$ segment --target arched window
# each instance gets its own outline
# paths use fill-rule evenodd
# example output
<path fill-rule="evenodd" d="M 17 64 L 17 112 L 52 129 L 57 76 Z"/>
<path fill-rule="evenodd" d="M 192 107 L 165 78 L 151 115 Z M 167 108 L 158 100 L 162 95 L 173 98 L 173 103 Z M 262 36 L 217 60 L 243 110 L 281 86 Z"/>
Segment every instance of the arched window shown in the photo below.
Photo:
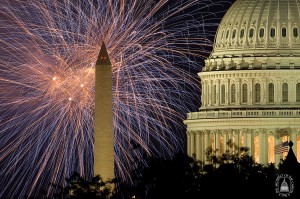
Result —
<path fill-rule="evenodd" d="M 275 149 L 274 151 L 275 147 L 275 140 L 274 136 L 269 136 L 268 139 L 268 163 L 275 163 Z"/>
<path fill-rule="evenodd" d="M 300 83 L 297 83 L 296 86 L 296 102 L 300 102 Z"/>
<path fill-rule="evenodd" d="M 272 83 L 271 82 L 268 86 L 268 102 L 274 102 L 274 84 Z"/>
<path fill-rule="evenodd" d="M 259 136 L 255 136 L 254 141 L 254 161 L 258 163 L 259 163 L 260 159 L 259 157 L 260 153 L 259 143 L 260 139 L 259 141 Z"/>
<path fill-rule="evenodd" d="M 252 27 L 249 32 L 249 38 L 253 38 L 254 34 L 254 29 Z"/>
<path fill-rule="evenodd" d="M 260 28 L 259 35 L 260 38 L 263 38 L 264 36 L 264 28 Z"/>
<path fill-rule="evenodd" d="M 293 35 L 294 37 L 298 37 L 298 28 L 294 27 L 293 30 Z"/>
<path fill-rule="evenodd" d="M 242 87 L 242 101 L 243 103 L 247 103 L 248 101 L 248 91 L 247 84 L 243 84 Z"/>
<path fill-rule="evenodd" d="M 226 37 L 227 40 L 229 36 L 229 30 L 227 30 Z"/>
<path fill-rule="evenodd" d="M 286 37 L 287 35 L 287 30 L 284 26 L 282 29 L 282 37 Z"/>
<path fill-rule="evenodd" d="M 261 101 L 261 90 L 260 85 L 261 84 L 257 83 L 255 85 L 255 102 L 258 103 Z"/>
<path fill-rule="evenodd" d="M 213 88 L 213 104 L 216 104 L 216 85 L 214 85 Z"/>
<path fill-rule="evenodd" d="M 243 38 L 244 36 L 244 29 L 241 29 L 240 34 L 240 38 Z"/>
<path fill-rule="evenodd" d="M 236 88 L 235 84 L 232 84 L 231 87 L 231 103 L 235 103 L 236 101 Z"/>
<path fill-rule="evenodd" d="M 283 83 L 282 86 L 282 102 L 288 102 L 288 84 L 287 83 Z"/>
<path fill-rule="evenodd" d="M 236 36 L 236 29 L 234 29 L 232 34 L 232 38 L 233 40 Z"/>
<path fill-rule="evenodd" d="M 275 37 L 276 31 L 275 33 L 275 28 L 271 28 L 270 33 L 270 37 L 273 38 Z"/>
<path fill-rule="evenodd" d="M 221 103 L 224 104 L 225 104 L 225 85 L 222 85 L 221 88 Z"/>

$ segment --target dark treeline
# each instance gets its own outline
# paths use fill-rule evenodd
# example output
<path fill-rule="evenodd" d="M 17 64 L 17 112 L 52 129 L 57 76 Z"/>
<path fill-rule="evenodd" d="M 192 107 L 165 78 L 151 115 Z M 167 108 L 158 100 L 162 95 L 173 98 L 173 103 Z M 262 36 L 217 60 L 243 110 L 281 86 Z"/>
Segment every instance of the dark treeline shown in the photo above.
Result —
<path fill-rule="evenodd" d="M 147 167 L 142 164 L 138 164 L 137 168 L 132 177 L 134 183 L 123 183 L 117 179 L 111 181 L 103 182 L 100 176 L 95 177 L 89 181 L 84 179 L 74 172 L 74 175 L 67 179 L 67 186 L 63 188 L 52 184 L 60 191 L 51 198 L 68 198 L 77 199 L 81 198 L 98 199 L 129 199 L 133 198 L 140 199 L 178 199 L 235 198 L 263 198 L 267 199 L 286 198 L 299 198 L 300 184 L 300 167 L 291 148 L 288 155 L 277 167 L 273 164 L 266 165 L 255 163 L 247 148 L 241 148 L 233 147 L 233 143 L 229 142 L 228 147 L 236 150 L 227 150 L 224 154 L 218 155 L 218 150 L 214 151 L 209 148 L 206 152 L 206 163 L 198 161 L 193 157 L 190 157 L 184 154 L 176 154 L 173 159 L 166 160 L 161 158 L 151 157 L 147 157 Z M 282 179 L 277 178 L 283 174 L 287 174 L 293 179 L 294 191 L 289 180 L 289 192 L 283 193 L 288 195 L 281 195 L 277 192 L 282 184 Z"/>

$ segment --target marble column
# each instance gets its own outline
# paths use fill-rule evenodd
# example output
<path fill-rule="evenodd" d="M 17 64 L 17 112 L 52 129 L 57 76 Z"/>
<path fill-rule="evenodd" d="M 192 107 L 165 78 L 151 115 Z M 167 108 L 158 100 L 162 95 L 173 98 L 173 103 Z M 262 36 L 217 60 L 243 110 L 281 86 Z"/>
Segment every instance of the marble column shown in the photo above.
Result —
<path fill-rule="evenodd" d="M 242 94 L 241 89 L 241 79 L 239 78 L 237 79 L 236 92 L 236 104 L 240 105 L 241 103 L 241 92 Z"/>
<path fill-rule="evenodd" d="M 220 81 L 218 78 L 216 86 L 216 106 L 219 106 L 220 104 Z"/>
<path fill-rule="evenodd" d="M 259 155 L 260 163 L 266 164 L 267 162 L 268 164 L 268 143 L 266 131 L 265 129 L 259 129 Z"/>
<path fill-rule="evenodd" d="M 232 142 L 233 141 L 232 138 L 232 131 L 230 128 L 227 133 L 228 137 L 226 138 L 228 138 L 227 142 L 230 141 Z M 227 151 L 228 149 L 231 153 L 232 151 L 232 147 L 229 147 L 227 144 Z"/>
<path fill-rule="evenodd" d="M 207 106 L 207 96 L 206 85 L 206 81 L 203 81 L 202 84 L 202 89 L 201 96 L 202 104 L 203 106 Z"/>
<path fill-rule="evenodd" d="M 206 151 L 209 146 L 208 144 L 209 142 L 208 143 L 209 139 L 209 131 L 205 130 L 204 133 L 204 153 Z"/>
<path fill-rule="evenodd" d="M 223 139 L 224 153 L 226 153 L 227 148 L 228 136 L 226 131 L 224 130 L 222 130 Z"/>
<path fill-rule="evenodd" d="M 217 129 L 215 132 L 215 147 L 217 151 L 218 149 L 218 151 L 217 155 L 221 155 L 220 152 L 220 133 Z"/>
<path fill-rule="evenodd" d="M 229 92 L 230 83 L 229 78 L 225 84 L 225 105 L 229 105 L 229 100 L 230 90 Z"/>
<path fill-rule="evenodd" d="M 275 135 L 275 147 L 280 144 L 282 143 L 282 137 L 278 135 L 277 130 L 278 129 L 274 129 L 274 132 L 276 132 Z M 275 152 L 275 164 L 277 167 L 280 162 L 281 157 L 282 159 L 282 154 L 276 154 Z"/>
<path fill-rule="evenodd" d="M 252 131 L 253 131 L 252 129 L 248 129 L 245 138 L 246 136 L 246 145 L 249 149 L 250 154 L 253 155 L 254 151 L 253 144 L 253 138 Z"/>
<path fill-rule="evenodd" d="M 261 94 L 262 92 L 261 98 L 262 96 L 261 101 L 261 103 L 264 104 L 268 103 L 267 102 L 267 92 L 268 94 L 267 89 L 268 91 L 267 86 L 267 79 L 265 76 L 263 79 L 262 77 L 262 81 L 261 92 L 262 90 Z"/>
<path fill-rule="evenodd" d="M 190 156 L 190 133 L 188 130 L 187 135 L 187 155 Z"/>
<path fill-rule="evenodd" d="M 201 147 L 202 147 L 201 144 L 201 133 L 200 131 L 196 131 L 196 158 L 197 160 L 201 160 L 201 156 L 202 152 Z"/>
<path fill-rule="evenodd" d="M 190 138 L 191 136 L 191 143 L 190 141 L 191 145 L 190 143 L 191 149 L 191 155 L 189 155 L 193 157 L 195 154 L 195 137 L 194 132 L 191 132 L 190 136 L 191 134 Z"/>
<path fill-rule="evenodd" d="M 213 83 L 212 79 L 209 83 L 209 89 L 208 93 L 209 97 L 209 103 L 208 101 L 209 106 L 213 106 L 213 96 L 212 98 L 213 94 L 212 91 L 213 93 Z"/>

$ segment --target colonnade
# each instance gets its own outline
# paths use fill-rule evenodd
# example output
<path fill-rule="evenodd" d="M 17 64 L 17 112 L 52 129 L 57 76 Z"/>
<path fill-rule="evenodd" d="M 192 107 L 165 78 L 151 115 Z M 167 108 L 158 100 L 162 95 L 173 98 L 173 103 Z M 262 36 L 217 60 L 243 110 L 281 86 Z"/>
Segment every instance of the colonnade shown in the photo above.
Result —
<path fill-rule="evenodd" d="M 203 72 L 198 75 L 201 77 L 202 93 L 201 100 L 202 104 L 201 108 L 203 109 L 211 107 L 222 107 L 237 106 L 244 105 L 242 106 L 264 105 L 264 106 L 277 104 L 294 105 L 300 103 L 300 81 L 298 77 L 290 71 L 283 73 L 280 71 L 269 72 L 253 71 L 248 72 L 242 71 L 236 71 L 233 73 L 225 73 L 221 71 L 211 73 Z"/>
<path fill-rule="evenodd" d="M 286 154 L 275 154 L 275 146 L 281 144 L 285 138 L 286 139 L 294 143 L 293 150 L 297 158 L 297 153 L 300 153 L 297 149 L 300 144 L 300 137 L 295 130 L 291 129 L 290 131 L 285 134 L 279 133 L 277 129 L 226 129 L 222 130 L 203 130 L 187 131 L 187 154 L 190 156 L 195 156 L 196 159 L 202 161 L 206 161 L 206 155 L 205 153 L 208 148 L 210 148 L 215 151 L 217 148 L 216 155 L 220 155 L 224 153 L 228 150 L 231 151 L 235 150 L 234 148 L 230 148 L 226 143 L 230 140 L 234 143 L 237 148 L 244 147 L 249 147 L 251 156 L 252 154 L 256 162 L 266 164 L 272 162 L 277 165 L 280 161 Z"/>

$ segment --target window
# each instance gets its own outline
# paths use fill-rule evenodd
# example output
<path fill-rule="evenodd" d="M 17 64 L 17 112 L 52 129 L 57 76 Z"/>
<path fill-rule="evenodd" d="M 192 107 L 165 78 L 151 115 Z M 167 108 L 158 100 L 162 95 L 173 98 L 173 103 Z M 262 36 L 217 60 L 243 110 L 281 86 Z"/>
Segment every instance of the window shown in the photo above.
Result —
<path fill-rule="evenodd" d="M 233 40 L 236 36 L 236 29 L 234 29 L 232 34 L 232 38 Z"/>
<path fill-rule="evenodd" d="M 249 32 L 249 37 L 252 38 L 253 38 L 254 34 L 254 29 L 252 27 Z"/>
<path fill-rule="evenodd" d="M 296 102 L 300 102 L 300 83 L 297 83 L 296 86 Z"/>
<path fill-rule="evenodd" d="M 214 85 L 213 88 L 213 103 L 216 104 L 216 85 Z"/>
<path fill-rule="evenodd" d="M 243 38 L 244 36 L 244 29 L 241 29 L 240 34 L 240 38 Z"/>
<path fill-rule="evenodd" d="M 221 35 L 221 39 L 223 39 L 224 35 L 224 30 L 223 30 Z"/>
<path fill-rule="evenodd" d="M 221 88 L 221 103 L 224 104 L 225 104 L 225 85 L 222 85 Z"/>
<path fill-rule="evenodd" d="M 271 28 L 270 33 L 270 35 L 273 39 L 275 36 L 275 28 Z"/>
<path fill-rule="evenodd" d="M 260 161 L 259 157 L 260 153 L 259 155 L 260 151 L 259 144 L 259 136 L 255 136 L 254 141 L 254 161 L 258 163 L 259 163 L 259 159 Z"/>
<path fill-rule="evenodd" d="M 268 139 L 268 163 L 275 163 L 275 149 L 274 151 L 275 147 L 275 141 L 274 136 L 269 136 Z"/>
<path fill-rule="evenodd" d="M 263 38 L 264 36 L 264 28 L 260 28 L 259 35 L 260 38 Z"/>
<path fill-rule="evenodd" d="M 235 103 L 236 101 L 236 88 L 235 84 L 232 84 L 231 87 L 231 103 Z"/>
<path fill-rule="evenodd" d="M 287 83 L 283 83 L 282 86 L 282 102 L 288 102 L 288 84 Z"/>
<path fill-rule="evenodd" d="M 229 36 L 229 30 L 227 30 L 226 37 L 227 40 Z"/>
<path fill-rule="evenodd" d="M 248 101 L 248 91 L 247 84 L 243 84 L 242 87 L 242 101 L 243 103 L 247 103 Z"/>
<path fill-rule="evenodd" d="M 268 102 L 274 102 L 274 84 L 272 83 L 271 82 L 268 86 Z"/>
<path fill-rule="evenodd" d="M 293 35 L 294 37 L 298 37 L 298 28 L 294 27 L 293 30 Z"/>
<path fill-rule="evenodd" d="M 258 83 L 256 84 L 255 85 L 255 102 L 258 103 L 261 101 L 261 91 L 260 84 Z"/>
<path fill-rule="evenodd" d="M 284 27 L 283 29 L 282 27 L 282 37 L 286 37 L 287 31 L 288 30 Z"/>

